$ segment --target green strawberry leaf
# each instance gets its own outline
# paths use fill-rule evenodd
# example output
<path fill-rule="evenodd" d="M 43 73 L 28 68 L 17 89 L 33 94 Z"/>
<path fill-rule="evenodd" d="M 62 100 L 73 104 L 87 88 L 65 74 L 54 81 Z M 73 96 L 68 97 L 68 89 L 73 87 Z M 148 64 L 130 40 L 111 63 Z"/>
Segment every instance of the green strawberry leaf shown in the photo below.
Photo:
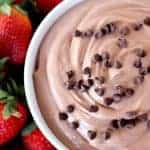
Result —
<path fill-rule="evenodd" d="M 15 93 L 18 93 L 19 89 L 16 82 L 14 81 L 16 80 L 10 79 L 10 84 L 12 85 L 12 89 L 13 89 Z"/>
<path fill-rule="evenodd" d="M 17 112 L 16 108 L 17 102 L 15 96 L 10 95 L 10 93 L 8 93 L 8 92 L 1 89 L 0 90 L 0 102 L 4 103 L 3 115 L 4 119 L 8 119 L 10 116 L 14 116 L 19 117 L 19 112 Z"/>
<path fill-rule="evenodd" d="M 11 102 L 15 101 L 15 97 L 13 96 L 8 96 L 6 99 L 7 102 Z"/>
<path fill-rule="evenodd" d="M 0 90 L 0 100 L 2 100 L 6 98 L 7 98 L 8 94 L 6 91 L 2 90 Z"/>
<path fill-rule="evenodd" d="M 9 4 L 5 3 L 2 5 L 0 5 L 0 13 L 6 14 L 6 15 L 10 16 L 11 14 L 11 10 L 12 10 Z"/>
<path fill-rule="evenodd" d="M 6 3 L 9 4 L 11 4 L 15 1 L 13 0 L 0 0 L 0 5 L 2 5 Z"/>
<path fill-rule="evenodd" d="M 25 136 L 29 134 L 37 128 L 34 122 L 29 125 L 24 129 L 23 128 L 22 135 Z"/>
<path fill-rule="evenodd" d="M 3 114 L 4 119 L 8 119 L 15 111 L 16 113 L 16 103 L 17 105 L 16 101 L 10 101 L 12 102 L 7 102 L 4 107 Z"/>
<path fill-rule="evenodd" d="M 24 97 L 25 96 L 24 87 L 21 83 L 21 85 L 16 83 L 16 81 L 11 78 L 10 78 L 7 83 L 6 86 L 6 88 L 5 88 L 8 92 L 9 94 L 14 95 L 21 97 Z"/>
<path fill-rule="evenodd" d="M 8 82 L 6 85 L 6 86 L 8 93 L 12 94 L 13 92 L 12 88 Z"/>

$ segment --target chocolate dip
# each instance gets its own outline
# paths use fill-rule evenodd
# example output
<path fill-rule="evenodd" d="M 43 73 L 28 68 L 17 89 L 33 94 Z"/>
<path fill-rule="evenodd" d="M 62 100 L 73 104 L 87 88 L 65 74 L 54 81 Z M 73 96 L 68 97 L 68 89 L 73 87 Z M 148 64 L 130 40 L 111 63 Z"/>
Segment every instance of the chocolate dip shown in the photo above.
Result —
<path fill-rule="evenodd" d="M 149 119 L 150 103 L 150 18 L 150 1 L 148 0 L 97 0 L 87 0 L 73 8 L 60 18 L 50 29 L 41 45 L 37 59 L 37 66 L 34 74 L 35 86 L 37 96 L 37 100 L 41 111 L 49 127 L 60 140 L 71 150 L 143 150 L 150 150 L 150 123 Z"/>

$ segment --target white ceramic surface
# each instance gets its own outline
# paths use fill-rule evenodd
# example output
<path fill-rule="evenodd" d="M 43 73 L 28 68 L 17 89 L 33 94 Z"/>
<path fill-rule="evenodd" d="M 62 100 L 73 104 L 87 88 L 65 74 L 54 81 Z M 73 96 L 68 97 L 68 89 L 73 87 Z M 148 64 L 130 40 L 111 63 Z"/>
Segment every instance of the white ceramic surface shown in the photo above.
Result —
<path fill-rule="evenodd" d="M 59 4 L 55 9 L 48 14 L 39 26 L 32 39 L 27 53 L 25 65 L 24 75 L 25 91 L 29 108 L 34 119 L 37 125 L 45 136 L 57 149 L 62 150 L 68 150 L 68 149 L 52 132 L 48 127 L 45 120 L 44 119 L 41 112 L 40 111 L 36 98 L 33 81 L 33 74 L 35 67 L 36 61 L 36 57 L 41 43 L 46 34 L 50 28 L 60 16 L 61 16 L 67 11 L 71 8 L 79 3 L 84 0 L 65 0 Z"/>

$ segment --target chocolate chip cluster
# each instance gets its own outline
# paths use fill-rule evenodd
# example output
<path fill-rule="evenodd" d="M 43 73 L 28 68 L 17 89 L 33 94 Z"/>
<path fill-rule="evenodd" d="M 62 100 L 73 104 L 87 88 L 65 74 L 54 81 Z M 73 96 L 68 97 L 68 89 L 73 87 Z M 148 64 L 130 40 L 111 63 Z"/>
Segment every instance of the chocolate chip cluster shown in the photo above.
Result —
<path fill-rule="evenodd" d="M 114 85 L 113 90 L 113 94 L 109 97 L 105 95 L 108 89 L 104 86 L 107 82 L 107 77 L 103 75 L 93 76 L 93 72 L 92 67 L 86 66 L 82 71 L 82 75 L 86 75 L 87 79 L 82 78 L 78 79 L 76 78 L 77 72 L 70 70 L 66 72 L 67 80 L 65 82 L 65 86 L 68 91 L 73 91 L 81 93 L 88 93 L 92 87 L 95 93 L 101 98 L 103 99 L 103 103 L 100 105 L 97 103 L 88 106 L 88 113 L 98 113 L 101 106 L 108 108 L 113 108 L 112 105 L 115 104 L 117 105 L 128 98 L 132 98 L 136 92 L 135 88 L 125 85 L 120 84 L 118 85 Z M 84 38 L 93 38 L 96 40 L 103 38 L 111 34 L 115 34 L 119 37 L 116 42 L 116 45 L 120 50 L 128 48 L 129 44 L 127 37 L 132 32 L 137 32 L 143 29 L 143 26 L 150 26 L 150 17 L 146 17 L 143 22 L 137 23 L 134 22 L 129 25 L 131 26 L 123 26 L 119 27 L 113 22 L 107 24 L 101 27 L 99 31 L 95 31 L 92 29 L 86 31 L 76 30 L 74 34 L 74 38 L 80 38 L 84 40 Z M 126 128 L 132 128 L 139 124 L 143 122 L 147 122 L 147 127 L 150 128 L 150 122 L 148 118 L 148 113 L 138 114 L 138 112 L 132 111 L 134 112 L 128 112 L 129 119 L 124 118 L 116 119 L 111 120 L 110 124 L 107 130 L 100 134 L 106 140 L 110 139 L 112 133 L 113 135 L 114 130 L 120 130 Z M 136 69 L 139 73 L 133 78 L 133 82 L 136 86 L 140 86 L 145 80 L 145 78 L 150 72 L 150 65 L 144 67 L 143 61 L 147 56 L 147 52 L 144 48 L 137 47 L 132 50 L 135 56 L 133 62 L 132 69 Z M 124 66 L 123 61 L 116 59 L 112 59 L 110 53 L 106 50 L 100 53 L 96 53 L 92 56 L 91 61 L 92 64 L 99 64 L 107 70 L 112 69 L 121 70 Z M 69 114 L 74 113 L 77 109 L 74 104 L 71 104 L 67 107 L 65 112 L 59 112 L 59 119 L 63 121 L 68 120 Z M 94 140 L 99 133 L 98 131 L 89 129 L 87 135 L 90 140 Z M 80 126 L 80 122 L 77 118 L 77 120 L 71 122 L 71 127 L 77 130 Z M 100 86 L 96 86 L 97 82 Z"/>

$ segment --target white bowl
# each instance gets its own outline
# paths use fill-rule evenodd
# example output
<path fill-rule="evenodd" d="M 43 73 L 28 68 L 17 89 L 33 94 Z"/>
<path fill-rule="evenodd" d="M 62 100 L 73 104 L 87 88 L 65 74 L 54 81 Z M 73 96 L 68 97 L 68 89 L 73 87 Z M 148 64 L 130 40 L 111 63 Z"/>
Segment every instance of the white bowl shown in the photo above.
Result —
<path fill-rule="evenodd" d="M 41 113 L 37 102 L 33 79 L 33 74 L 35 70 L 36 60 L 38 51 L 41 43 L 51 26 L 55 23 L 55 21 L 71 8 L 79 3 L 85 0 L 65 0 L 59 4 L 56 8 L 47 15 L 38 28 L 34 35 L 32 39 L 29 47 L 28 50 L 25 63 L 24 78 L 25 87 L 25 91 L 27 99 L 27 102 L 32 115 L 37 125 L 44 135 L 57 149 L 62 150 L 67 150 L 68 148 L 56 137 L 48 126 Z"/>

